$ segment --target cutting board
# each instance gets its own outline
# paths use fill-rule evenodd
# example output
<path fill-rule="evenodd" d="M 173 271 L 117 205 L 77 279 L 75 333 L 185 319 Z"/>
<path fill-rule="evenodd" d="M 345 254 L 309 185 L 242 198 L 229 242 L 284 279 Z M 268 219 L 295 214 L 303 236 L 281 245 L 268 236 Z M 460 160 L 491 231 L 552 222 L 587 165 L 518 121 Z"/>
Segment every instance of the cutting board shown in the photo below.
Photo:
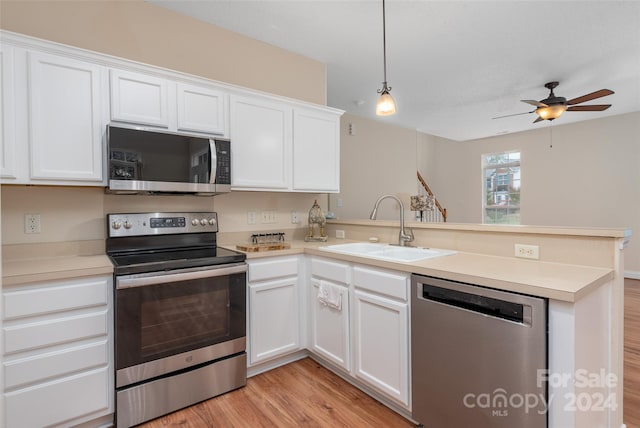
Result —
<path fill-rule="evenodd" d="M 279 242 L 277 243 L 268 243 L 254 244 L 250 243 L 242 244 L 237 244 L 236 247 L 238 250 L 248 252 L 274 251 L 275 250 L 290 249 L 290 243 L 286 242 Z"/>

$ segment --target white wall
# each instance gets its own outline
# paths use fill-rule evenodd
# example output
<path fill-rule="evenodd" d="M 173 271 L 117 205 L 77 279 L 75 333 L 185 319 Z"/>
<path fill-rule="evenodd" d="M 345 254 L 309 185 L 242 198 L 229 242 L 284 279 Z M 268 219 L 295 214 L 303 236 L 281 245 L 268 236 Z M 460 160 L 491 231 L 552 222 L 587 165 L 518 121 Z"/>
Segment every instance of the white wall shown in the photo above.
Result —
<path fill-rule="evenodd" d="M 343 219 L 368 218 L 376 199 L 383 194 L 392 194 L 401 198 L 407 208 L 409 204 L 409 196 L 417 193 L 417 185 L 415 164 L 416 160 L 416 131 L 406 129 L 348 114 L 344 114 L 341 119 L 341 193 L 330 196 L 330 208 L 338 217 Z M 380 206 L 377 219 L 398 219 L 399 207 L 393 200 L 385 200 Z M 349 124 L 353 125 L 356 135 L 349 135 Z M 411 211 L 404 213 L 407 219 L 411 219 Z M 342 206 L 338 206 L 341 200 Z"/>
<path fill-rule="evenodd" d="M 533 225 L 595 227 L 620 227 L 631 228 L 635 235 L 625 253 L 625 270 L 640 273 L 640 112 L 563 125 L 545 122 L 538 130 L 463 142 L 439 141 L 424 154 L 435 160 L 435 172 L 426 172 L 434 184 L 428 182 L 445 208 L 449 209 L 449 222 L 478 223 L 482 221 L 482 194 L 481 155 L 487 153 L 514 150 L 521 150 L 522 187 L 521 192 L 521 224 Z"/>

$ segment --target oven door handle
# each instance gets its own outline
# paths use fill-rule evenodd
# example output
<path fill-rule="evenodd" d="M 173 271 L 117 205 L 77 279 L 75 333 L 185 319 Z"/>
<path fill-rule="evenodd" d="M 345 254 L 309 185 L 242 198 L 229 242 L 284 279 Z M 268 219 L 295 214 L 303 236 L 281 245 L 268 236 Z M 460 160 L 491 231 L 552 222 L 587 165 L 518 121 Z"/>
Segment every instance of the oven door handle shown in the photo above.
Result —
<path fill-rule="evenodd" d="M 169 271 L 161 273 L 156 272 L 148 274 L 139 274 L 116 277 L 116 289 L 121 289 L 138 287 L 157 284 L 163 284 L 175 282 L 223 276 L 247 272 L 247 265 L 244 263 L 218 268 L 208 268 L 200 270 L 191 270 L 184 272 L 173 273 Z"/>

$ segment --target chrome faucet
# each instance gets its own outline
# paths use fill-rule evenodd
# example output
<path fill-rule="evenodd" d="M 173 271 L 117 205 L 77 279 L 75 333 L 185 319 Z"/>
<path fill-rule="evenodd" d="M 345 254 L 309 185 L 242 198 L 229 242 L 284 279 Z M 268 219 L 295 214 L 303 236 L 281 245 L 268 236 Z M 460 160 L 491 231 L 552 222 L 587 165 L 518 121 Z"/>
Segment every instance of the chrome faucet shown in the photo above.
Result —
<path fill-rule="evenodd" d="M 399 240 L 398 244 L 401 246 L 407 246 L 408 243 L 414 240 L 413 232 L 410 228 L 408 234 L 404 225 L 404 207 L 402 201 L 397 197 L 393 195 L 383 195 L 375 202 L 374 207 L 370 215 L 370 220 L 375 220 L 377 215 L 377 211 L 380 203 L 383 199 L 390 198 L 395 199 L 398 203 L 400 207 L 400 225 Z"/>

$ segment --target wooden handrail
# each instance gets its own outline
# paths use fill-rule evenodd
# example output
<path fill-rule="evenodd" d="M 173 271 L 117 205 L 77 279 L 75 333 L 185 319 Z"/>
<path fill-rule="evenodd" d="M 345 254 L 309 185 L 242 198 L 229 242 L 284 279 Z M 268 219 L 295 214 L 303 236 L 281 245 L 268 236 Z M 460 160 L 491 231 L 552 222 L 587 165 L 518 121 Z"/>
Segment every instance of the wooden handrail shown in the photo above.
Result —
<path fill-rule="evenodd" d="M 447 222 L 447 210 L 441 206 L 441 205 L 429 187 L 424 179 L 421 175 L 419 171 L 417 171 L 417 177 L 423 187 L 427 192 L 430 196 L 434 197 L 435 204 L 441 214 L 443 218 L 443 222 Z"/>

